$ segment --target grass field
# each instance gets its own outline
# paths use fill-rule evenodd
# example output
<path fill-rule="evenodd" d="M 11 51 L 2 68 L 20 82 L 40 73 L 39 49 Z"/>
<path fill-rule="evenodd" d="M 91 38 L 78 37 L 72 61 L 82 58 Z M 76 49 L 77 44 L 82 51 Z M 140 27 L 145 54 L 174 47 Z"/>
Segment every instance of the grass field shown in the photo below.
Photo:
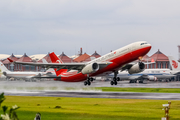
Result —
<path fill-rule="evenodd" d="M 180 93 L 180 89 L 178 88 L 127 88 L 113 87 L 96 87 L 95 89 L 104 91 L 105 92 L 142 92 L 157 93 Z"/>
<path fill-rule="evenodd" d="M 69 98 L 64 97 L 58 98 L 60 97 L 39 97 L 19 96 L 6 96 L 6 100 L 4 101 L 2 105 L 6 105 L 10 107 L 11 106 L 16 104 L 17 105 L 21 107 L 17 111 L 17 113 L 20 120 L 33 120 L 37 112 L 41 112 L 42 120 L 113 120 L 159 120 L 164 116 L 164 112 L 162 109 L 162 104 L 166 104 L 169 102 L 166 100 L 150 100 L 128 99 L 117 99 L 95 98 L 73 98 L 69 97 Z M 180 101 L 175 101 L 173 100 L 171 105 L 170 114 L 172 120 L 179 120 L 180 118 Z M 0 111 L 1 114 L 3 112 L 1 111 Z"/>

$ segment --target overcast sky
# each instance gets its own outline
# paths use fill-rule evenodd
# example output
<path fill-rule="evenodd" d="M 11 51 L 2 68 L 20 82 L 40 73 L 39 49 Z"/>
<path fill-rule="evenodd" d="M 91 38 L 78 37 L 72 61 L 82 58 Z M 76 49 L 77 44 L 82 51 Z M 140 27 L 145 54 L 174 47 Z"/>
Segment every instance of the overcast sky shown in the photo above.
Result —
<path fill-rule="evenodd" d="M 66 55 L 70 56 L 78 53 L 79 49 L 82 47 L 84 53 L 93 54 L 95 50 L 102 55 L 136 41 L 146 41 L 152 45 L 152 49 L 148 54 L 150 56 L 159 49 L 166 55 L 172 55 L 176 58 L 178 58 L 178 49 L 177 45 L 180 45 L 180 0 L 27 0 L 0 0 L 0 42 L 1 40 L 0 54 L 22 54 L 27 53 L 27 55 L 40 54 L 46 54 L 53 51 L 58 54 L 65 52 Z"/>

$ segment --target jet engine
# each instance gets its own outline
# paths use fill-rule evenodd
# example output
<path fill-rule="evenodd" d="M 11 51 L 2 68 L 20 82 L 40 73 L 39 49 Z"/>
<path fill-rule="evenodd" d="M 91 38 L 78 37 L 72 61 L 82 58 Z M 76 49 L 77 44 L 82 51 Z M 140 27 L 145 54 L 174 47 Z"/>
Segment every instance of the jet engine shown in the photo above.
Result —
<path fill-rule="evenodd" d="M 157 81 L 157 77 L 153 76 L 148 76 L 148 80 L 153 81 Z"/>
<path fill-rule="evenodd" d="M 140 62 L 136 64 L 135 64 L 128 70 L 129 74 L 132 74 L 142 72 L 145 68 L 145 64 L 141 62 Z"/>
<path fill-rule="evenodd" d="M 2 72 L 4 73 L 2 74 L 6 76 L 8 74 L 6 72 Z"/>
<path fill-rule="evenodd" d="M 82 74 L 88 74 L 96 72 L 98 69 L 99 71 L 99 65 L 96 63 L 92 63 L 87 65 L 82 69 L 81 73 L 82 71 Z"/>

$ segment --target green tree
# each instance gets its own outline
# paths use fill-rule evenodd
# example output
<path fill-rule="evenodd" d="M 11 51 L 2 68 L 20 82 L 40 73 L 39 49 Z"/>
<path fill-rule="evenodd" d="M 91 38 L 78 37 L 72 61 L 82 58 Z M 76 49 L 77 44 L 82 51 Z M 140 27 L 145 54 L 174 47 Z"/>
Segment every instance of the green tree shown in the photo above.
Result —
<path fill-rule="evenodd" d="M 9 114 L 7 113 L 8 107 L 4 105 L 3 107 L 2 105 L 3 114 L 1 114 L 0 119 L 1 120 L 19 120 L 17 114 L 16 115 L 16 110 L 20 108 L 21 107 L 19 107 L 16 105 L 12 106 L 9 111 Z M 5 99 L 4 93 L 3 92 L 0 96 L 0 108 L 2 103 Z"/>

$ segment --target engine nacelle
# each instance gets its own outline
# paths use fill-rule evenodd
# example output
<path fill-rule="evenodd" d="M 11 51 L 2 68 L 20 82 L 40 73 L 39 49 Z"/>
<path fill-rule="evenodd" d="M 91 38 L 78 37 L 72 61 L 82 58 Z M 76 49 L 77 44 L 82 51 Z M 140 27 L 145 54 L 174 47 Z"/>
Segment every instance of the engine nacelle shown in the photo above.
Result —
<path fill-rule="evenodd" d="M 96 63 L 92 63 L 87 65 L 82 69 L 81 73 L 82 71 L 82 74 L 88 74 L 96 72 L 98 69 L 99 71 L 99 65 Z"/>
<path fill-rule="evenodd" d="M 153 76 L 148 76 L 148 80 L 153 81 L 157 81 L 157 77 Z"/>
<path fill-rule="evenodd" d="M 3 72 L 3 75 L 7 76 L 7 73 L 5 72 Z"/>
<path fill-rule="evenodd" d="M 134 65 L 128 70 L 129 74 L 132 74 L 142 72 L 145 68 L 145 64 L 141 62 L 138 63 Z"/>

